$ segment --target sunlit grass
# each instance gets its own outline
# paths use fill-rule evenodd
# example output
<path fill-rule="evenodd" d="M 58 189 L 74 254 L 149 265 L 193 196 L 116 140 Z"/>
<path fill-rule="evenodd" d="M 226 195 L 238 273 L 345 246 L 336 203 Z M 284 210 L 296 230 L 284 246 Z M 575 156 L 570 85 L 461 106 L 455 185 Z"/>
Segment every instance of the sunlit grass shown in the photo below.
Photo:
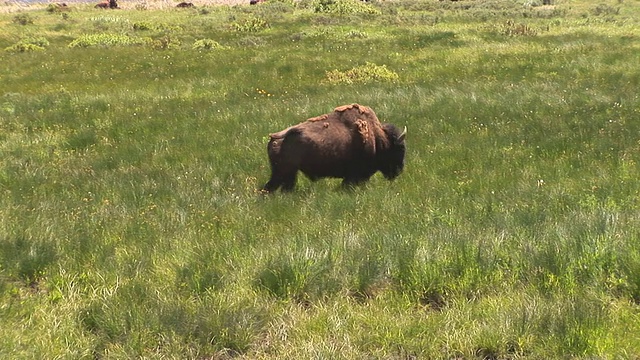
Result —
<path fill-rule="evenodd" d="M 628 2 L 561 2 L 549 7 L 499 0 L 480 2 L 400 2 L 372 4 L 381 14 L 332 16 L 314 13 L 312 3 L 154 10 L 129 9 L 108 13 L 79 5 L 67 17 L 38 10 L 29 13 L 32 25 L 13 22 L 14 13 L 0 13 L 0 50 L 39 35 L 50 43 L 41 52 L 0 52 L 0 128 L 0 318 L 0 357 L 23 358 L 307 358 L 625 358 L 640 355 L 637 320 L 640 297 L 640 259 L 637 230 L 640 188 L 638 179 L 638 42 L 636 8 Z M 345 192 L 336 180 L 311 181 L 301 177 L 294 193 L 262 196 L 257 191 L 270 176 L 265 147 L 268 134 L 353 101 L 373 107 L 381 121 L 408 127 L 406 170 L 392 183 L 377 175 L 361 188 Z M 354 69 L 367 63 L 382 66 L 397 75 L 392 82 L 379 81 L 371 74 L 360 83 L 326 83 L 326 72 Z M 87 34 L 115 34 L 147 40 L 137 46 L 68 47 Z M 221 48 L 195 46 L 205 39 Z"/>

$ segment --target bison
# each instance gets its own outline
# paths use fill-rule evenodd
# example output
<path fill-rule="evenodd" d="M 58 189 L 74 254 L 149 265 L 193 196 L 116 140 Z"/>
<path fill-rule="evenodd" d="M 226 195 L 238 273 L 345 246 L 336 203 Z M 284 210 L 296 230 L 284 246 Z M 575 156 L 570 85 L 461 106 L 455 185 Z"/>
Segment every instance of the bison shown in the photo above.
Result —
<path fill-rule="evenodd" d="M 107 0 L 109 1 L 104 1 L 99 3 L 95 5 L 95 8 L 110 9 L 117 9 L 118 7 L 117 0 Z"/>
<path fill-rule="evenodd" d="M 69 11 L 72 9 L 65 3 L 51 3 L 47 6 L 46 11 L 52 13 L 60 13 Z"/>
<path fill-rule="evenodd" d="M 342 185 L 347 187 L 364 183 L 379 170 L 389 180 L 395 179 L 402 171 L 404 166 L 406 126 L 402 132 L 394 125 L 381 123 L 371 108 L 357 104 L 339 106 L 331 113 L 312 118 L 306 121 L 270 135 L 270 140 L 267 147 L 271 168 L 271 177 L 261 190 L 266 193 L 271 193 L 282 187 L 282 191 L 290 191 L 295 187 L 297 172 L 300 171 L 313 181 L 327 177 L 343 179 Z"/>

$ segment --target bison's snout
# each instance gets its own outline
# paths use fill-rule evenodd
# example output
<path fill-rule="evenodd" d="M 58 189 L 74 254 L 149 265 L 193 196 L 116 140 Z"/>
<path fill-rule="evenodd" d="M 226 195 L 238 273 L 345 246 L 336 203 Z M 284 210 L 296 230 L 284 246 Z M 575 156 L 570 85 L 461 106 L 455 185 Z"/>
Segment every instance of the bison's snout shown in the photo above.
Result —
<path fill-rule="evenodd" d="M 400 164 L 394 167 L 390 167 L 385 169 L 381 169 L 381 171 L 384 177 L 388 180 L 393 180 L 397 178 L 402 172 L 403 170 L 404 164 Z"/>
<path fill-rule="evenodd" d="M 388 174 L 383 174 L 387 180 L 394 180 L 401 174 L 402 170 L 403 169 L 397 169 L 399 170 L 394 170 L 394 171 Z"/>

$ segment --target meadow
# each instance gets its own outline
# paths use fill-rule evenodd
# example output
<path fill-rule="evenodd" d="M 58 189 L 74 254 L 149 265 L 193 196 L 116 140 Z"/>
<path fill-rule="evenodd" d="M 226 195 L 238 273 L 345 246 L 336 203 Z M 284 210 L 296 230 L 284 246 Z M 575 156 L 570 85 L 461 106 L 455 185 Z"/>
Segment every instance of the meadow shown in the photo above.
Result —
<path fill-rule="evenodd" d="M 640 359 L 640 0 L 553 0 L 551 6 L 537 0 L 399 0 L 360 2 L 347 0 L 270 1 L 254 6 L 201 5 L 186 10 L 121 1 L 122 10 L 97 10 L 91 4 L 71 3 L 68 10 L 47 3 L 25 10 L 0 11 L 0 241 L 0 359 Z M 371 106 L 382 121 L 408 128 L 405 172 L 391 183 L 378 174 L 364 186 L 345 191 L 334 178 L 312 182 L 300 176 L 295 192 L 261 195 L 258 190 L 270 177 L 266 149 L 268 134 L 351 102 Z"/>

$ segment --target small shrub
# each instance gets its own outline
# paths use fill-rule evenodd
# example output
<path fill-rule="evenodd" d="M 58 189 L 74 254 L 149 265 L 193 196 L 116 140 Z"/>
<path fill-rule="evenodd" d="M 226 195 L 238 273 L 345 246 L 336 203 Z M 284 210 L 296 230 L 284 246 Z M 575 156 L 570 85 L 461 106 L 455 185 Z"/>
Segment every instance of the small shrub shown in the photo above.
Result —
<path fill-rule="evenodd" d="M 537 36 L 537 30 L 536 30 L 525 24 L 520 23 L 516 23 L 510 20 L 502 26 L 501 34 L 509 36 Z"/>
<path fill-rule="evenodd" d="M 610 5 L 604 4 L 598 4 L 592 11 L 593 14 L 597 16 L 618 15 L 621 8 L 617 8 Z"/>
<path fill-rule="evenodd" d="M 133 29 L 139 31 L 151 30 L 155 29 L 155 25 L 154 27 L 151 23 L 144 21 L 140 21 L 142 22 L 135 22 L 133 25 Z"/>
<path fill-rule="evenodd" d="M 313 10 L 317 13 L 324 13 L 344 15 L 351 14 L 367 14 L 378 15 L 382 12 L 368 4 L 357 0 L 316 0 L 313 4 Z"/>
<path fill-rule="evenodd" d="M 233 24 L 233 28 L 237 31 L 242 32 L 256 32 L 260 31 L 269 27 L 269 25 L 264 19 L 256 17 L 252 17 L 242 22 L 237 22 Z"/>
<path fill-rule="evenodd" d="M 143 43 L 142 39 L 130 37 L 126 35 L 120 34 L 85 34 L 76 39 L 71 42 L 68 46 L 72 48 L 76 47 L 109 46 L 118 46 L 139 45 Z"/>
<path fill-rule="evenodd" d="M 113 25 L 128 26 L 130 22 L 128 19 L 123 18 L 115 16 L 95 16 L 90 18 L 95 28 L 102 29 L 112 27 Z"/>
<path fill-rule="evenodd" d="M 6 48 L 5 47 L 5 51 L 16 53 L 21 52 L 42 51 L 46 48 L 32 44 L 24 43 L 18 43 Z"/>
<path fill-rule="evenodd" d="M 397 81 L 399 77 L 398 74 L 390 70 L 384 65 L 378 65 L 368 62 L 364 65 L 353 68 L 346 71 L 333 70 L 326 73 L 326 81 L 333 84 L 342 83 L 351 84 L 358 83 L 381 82 L 390 82 Z"/>
<path fill-rule="evenodd" d="M 13 22 L 20 25 L 30 25 L 34 23 L 34 19 L 28 14 L 19 14 L 15 16 L 14 15 Z"/>
<path fill-rule="evenodd" d="M 525 1 L 524 5 L 527 6 L 535 7 L 543 5 L 543 1 L 541 0 L 529 0 Z"/>
<path fill-rule="evenodd" d="M 101 15 L 102 16 L 91 17 L 90 19 L 93 25 L 97 32 L 124 32 L 131 28 L 131 20 L 117 16 Z"/>
<path fill-rule="evenodd" d="M 169 25 L 165 23 L 154 23 L 146 21 L 140 21 L 133 23 L 132 28 L 136 31 L 155 31 L 162 32 L 166 33 L 177 32 L 181 30 L 179 26 Z"/>
<path fill-rule="evenodd" d="M 366 38 L 368 37 L 367 33 L 361 31 L 355 30 L 350 30 L 346 35 L 347 38 Z"/>
<path fill-rule="evenodd" d="M 256 47 L 263 46 L 267 43 L 266 42 L 263 38 L 255 36 L 247 36 L 243 38 L 238 40 L 238 45 L 242 47 Z"/>
<path fill-rule="evenodd" d="M 298 1 L 292 0 L 270 0 L 267 2 L 271 4 L 278 3 L 288 5 L 294 7 L 296 6 L 297 2 Z"/>
<path fill-rule="evenodd" d="M 163 36 L 163 37 L 156 39 L 152 41 L 152 46 L 154 49 L 163 50 L 174 49 L 178 48 L 181 44 L 181 42 L 177 39 L 168 35 Z"/>
<path fill-rule="evenodd" d="M 50 43 L 43 37 L 34 37 L 32 38 L 26 38 L 15 44 L 9 47 L 5 48 L 6 51 L 13 52 L 21 52 L 40 51 L 44 50 Z"/>
<path fill-rule="evenodd" d="M 202 39 L 194 42 L 192 49 L 197 50 L 209 50 L 220 49 L 225 48 L 217 42 L 213 40 L 209 39 Z"/>
<path fill-rule="evenodd" d="M 263 5 L 265 6 L 260 7 L 260 11 L 267 16 L 277 14 L 288 13 L 292 12 L 295 7 L 294 1 L 274 0 L 269 0 Z"/>
<path fill-rule="evenodd" d="M 155 30 L 165 32 L 163 33 L 178 32 L 182 30 L 181 26 L 176 25 L 172 25 L 164 23 L 154 24 L 153 29 Z"/>
<path fill-rule="evenodd" d="M 23 39 L 19 42 L 23 43 L 35 45 L 43 48 L 49 46 L 49 43 L 47 39 L 43 37 L 28 37 Z"/>

